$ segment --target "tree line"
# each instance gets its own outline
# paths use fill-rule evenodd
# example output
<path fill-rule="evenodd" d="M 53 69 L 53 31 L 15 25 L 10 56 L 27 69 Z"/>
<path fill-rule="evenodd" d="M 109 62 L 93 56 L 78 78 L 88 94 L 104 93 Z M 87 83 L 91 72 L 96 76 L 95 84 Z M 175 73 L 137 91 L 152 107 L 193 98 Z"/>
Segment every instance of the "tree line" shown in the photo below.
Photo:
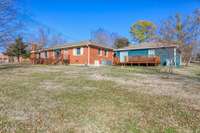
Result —
<path fill-rule="evenodd" d="M 185 16 L 182 15 L 177 13 L 165 20 L 161 22 L 160 21 L 160 25 L 157 25 L 150 21 L 144 20 L 140 20 L 134 23 L 130 28 L 130 34 L 134 42 L 140 44 L 144 42 L 166 42 L 165 44 L 171 45 L 172 44 L 176 44 L 181 52 L 182 54 L 182 58 L 186 65 L 189 63 L 192 58 L 199 58 L 200 54 L 200 9 L 196 9 L 192 14 Z M 109 34 L 101 29 L 97 30 L 93 40 L 100 43 L 107 44 L 107 40 L 110 40 L 107 38 L 112 38 L 114 33 Z M 113 44 L 110 45 L 114 47 L 115 48 L 122 48 L 131 45 L 129 39 L 125 37 L 122 37 L 118 35 L 119 36 L 115 36 L 115 40 Z"/>

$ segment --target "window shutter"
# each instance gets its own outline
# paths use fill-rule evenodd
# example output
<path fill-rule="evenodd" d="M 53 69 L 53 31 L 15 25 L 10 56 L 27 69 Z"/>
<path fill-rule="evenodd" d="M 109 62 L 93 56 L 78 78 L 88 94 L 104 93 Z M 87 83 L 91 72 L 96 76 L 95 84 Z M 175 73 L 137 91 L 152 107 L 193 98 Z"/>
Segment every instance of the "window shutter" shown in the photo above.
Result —
<path fill-rule="evenodd" d="M 76 51 L 77 51 L 75 47 L 73 50 L 73 55 L 76 56 Z"/>
<path fill-rule="evenodd" d="M 84 49 L 85 48 L 81 47 L 81 55 L 85 54 L 84 53 Z"/>

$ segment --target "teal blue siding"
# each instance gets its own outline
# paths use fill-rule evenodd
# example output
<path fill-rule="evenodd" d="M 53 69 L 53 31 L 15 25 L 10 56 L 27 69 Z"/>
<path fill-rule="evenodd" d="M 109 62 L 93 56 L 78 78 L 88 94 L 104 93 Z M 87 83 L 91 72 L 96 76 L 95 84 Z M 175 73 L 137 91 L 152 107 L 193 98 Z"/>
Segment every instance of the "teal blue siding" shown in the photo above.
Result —
<path fill-rule="evenodd" d="M 174 58 L 174 49 L 170 48 L 165 48 L 161 49 L 156 49 L 155 52 L 156 56 L 160 56 L 161 65 L 167 65 L 167 60 L 173 60 Z"/>
<path fill-rule="evenodd" d="M 167 64 L 167 60 L 173 60 L 174 64 L 175 66 L 175 62 L 174 63 L 175 60 L 175 56 L 174 58 L 175 53 L 174 52 L 174 48 L 165 48 L 161 49 L 156 49 L 156 56 L 160 56 L 161 64 L 162 65 L 166 65 Z M 176 55 L 176 65 L 179 66 L 180 66 L 181 62 L 181 57 L 179 52 L 177 50 Z"/>
<path fill-rule="evenodd" d="M 120 51 L 116 51 L 115 53 L 118 58 L 120 57 Z"/>
<path fill-rule="evenodd" d="M 141 50 L 129 50 L 128 52 L 128 56 L 148 56 L 148 49 L 145 49 Z"/>
<path fill-rule="evenodd" d="M 163 48 L 159 49 L 155 49 L 155 55 L 160 57 L 161 63 L 162 66 L 167 65 L 167 64 L 171 59 L 171 61 L 175 66 L 175 64 L 174 60 L 175 62 L 174 54 L 175 56 L 174 49 L 175 48 Z M 128 56 L 148 56 L 148 50 L 150 49 L 139 49 L 141 50 L 137 50 L 117 51 L 115 52 L 116 56 L 120 58 L 122 52 L 125 53 L 123 52 L 128 52 Z M 179 52 L 177 52 L 176 55 L 176 65 L 179 66 L 180 66 L 181 62 L 181 57 Z"/>

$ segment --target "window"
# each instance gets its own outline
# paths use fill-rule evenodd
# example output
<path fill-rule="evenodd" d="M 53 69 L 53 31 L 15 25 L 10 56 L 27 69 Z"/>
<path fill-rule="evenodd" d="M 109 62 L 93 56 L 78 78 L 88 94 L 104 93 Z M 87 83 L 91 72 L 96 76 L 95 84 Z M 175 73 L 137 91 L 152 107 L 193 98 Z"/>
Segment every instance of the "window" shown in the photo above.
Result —
<path fill-rule="evenodd" d="M 148 49 L 148 55 L 151 56 L 155 56 L 155 50 L 154 49 L 150 49 L 149 51 Z"/>
<path fill-rule="evenodd" d="M 55 55 L 55 58 L 59 58 L 61 55 L 61 51 L 62 50 L 58 49 L 54 51 L 55 53 L 54 57 Z"/>
<path fill-rule="evenodd" d="M 49 52 L 45 51 L 45 58 L 48 58 L 48 53 Z"/>
<path fill-rule="evenodd" d="M 73 50 L 73 54 L 74 56 L 78 56 L 83 55 L 84 49 L 82 48 L 74 48 Z"/>
<path fill-rule="evenodd" d="M 76 51 L 76 55 L 81 55 L 81 48 L 77 48 Z"/>
<path fill-rule="evenodd" d="M 98 51 L 98 55 L 100 55 L 101 57 L 102 53 L 102 51 L 99 47 Z"/>
<path fill-rule="evenodd" d="M 104 53 L 105 56 L 108 56 L 108 50 L 105 50 Z"/>

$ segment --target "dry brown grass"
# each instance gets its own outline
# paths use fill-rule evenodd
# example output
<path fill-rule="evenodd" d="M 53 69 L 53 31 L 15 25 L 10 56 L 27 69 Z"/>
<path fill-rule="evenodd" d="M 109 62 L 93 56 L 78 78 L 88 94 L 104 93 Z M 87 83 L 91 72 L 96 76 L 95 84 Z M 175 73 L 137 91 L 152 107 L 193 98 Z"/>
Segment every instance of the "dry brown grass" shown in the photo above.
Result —
<path fill-rule="evenodd" d="M 0 133 L 20 132 L 39 132 L 60 133 L 64 132 L 75 133 L 113 133 L 128 133 L 151 132 L 155 133 L 194 132 L 200 132 L 200 66 L 193 66 L 185 68 L 176 69 L 174 74 L 168 74 L 160 72 L 160 68 L 132 67 L 87 67 L 65 66 L 49 66 L 9 65 L 0 67 Z"/>

